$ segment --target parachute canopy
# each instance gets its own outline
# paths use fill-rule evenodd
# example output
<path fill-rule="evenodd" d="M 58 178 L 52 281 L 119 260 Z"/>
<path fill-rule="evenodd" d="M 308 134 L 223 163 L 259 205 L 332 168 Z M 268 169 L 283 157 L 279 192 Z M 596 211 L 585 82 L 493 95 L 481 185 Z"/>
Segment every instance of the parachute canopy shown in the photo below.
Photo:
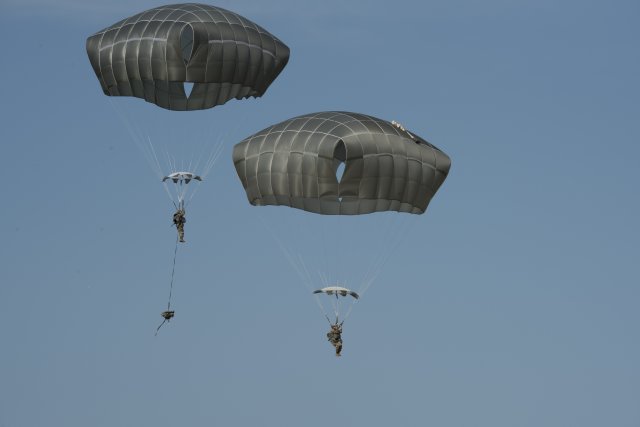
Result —
<path fill-rule="evenodd" d="M 188 184 L 192 180 L 202 181 L 201 177 L 190 172 L 175 172 L 163 177 L 162 182 L 164 182 L 167 180 L 172 180 L 173 183 Z"/>
<path fill-rule="evenodd" d="M 157 7 L 123 20 L 94 34 L 87 39 L 86 48 L 90 61 L 105 94 L 111 96 L 129 96 L 141 98 L 168 110 L 199 110 L 221 105 L 233 98 L 239 99 L 262 96 L 288 62 L 289 48 L 277 38 L 258 25 L 231 11 L 208 5 L 193 3 L 186 3 Z M 184 83 L 194 83 L 189 95 L 185 90 Z"/>
<path fill-rule="evenodd" d="M 170 173 L 162 178 L 162 182 L 166 192 L 176 208 L 184 208 L 187 203 L 191 200 L 195 194 L 197 189 L 197 184 L 194 189 L 194 184 L 187 185 L 193 181 L 201 182 L 204 179 L 199 175 L 192 172 L 181 171 Z"/>
<path fill-rule="evenodd" d="M 234 145 L 233 160 L 239 177 L 245 189 L 249 202 L 253 205 L 284 205 L 319 214 L 339 215 L 352 215 L 386 211 L 395 211 L 422 214 L 448 174 L 451 163 L 450 158 L 438 148 L 400 126 L 374 117 L 356 113 L 331 111 L 309 114 L 293 118 L 267 128 Z M 345 164 L 341 179 L 336 174 L 341 163 Z"/>
<path fill-rule="evenodd" d="M 316 290 L 312 293 L 316 294 L 320 293 L 324 293 L 328 295 L 339 295 L 345 297 L 349 295 L 358 300 L 359 295 L 355 292 L 343 287 L 335 286 L 326 287 L 321 289 Z"/>

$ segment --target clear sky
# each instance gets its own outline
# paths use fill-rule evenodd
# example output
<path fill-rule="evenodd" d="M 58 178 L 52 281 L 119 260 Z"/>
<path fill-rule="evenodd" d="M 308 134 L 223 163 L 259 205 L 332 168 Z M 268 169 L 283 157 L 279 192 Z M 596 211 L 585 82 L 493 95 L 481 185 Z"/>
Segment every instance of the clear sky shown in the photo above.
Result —
<path fill-rule="evenodd" d="M 140 100 L 104 97 L 85 53 L 85 37 L 130 15 L 165 3 L 141 0 L 1 0 L 0 35 L 4 42 L 0 72 L 0 124 L 3 243 L 0 247 L 0 427 L 205 426 L 315 426 L 632 427 L 640 425 L 639 255 L 640 111 L 640 5 L 637 1 L 507 0 L 366 1 L 222 0 L 214 5 L 230 9 L 265 27 L 291 47 L 290 62 L 264 96 L 194 113 L 168 112 Z M 298 210 L 250 207 L 230 159 L 233 144 L 270 125 L 297 115 L 326 110 L 346 110 L 397 121 L 443 150 L 453 159 L 451 173 L 424 215 L 367 215 L 357 227 L 332 225 Z M 225 150 L 189 206 L 185 245 L 179 247 L 173 301 L 177 317 L 154 336 L 167 295 L 176 232 L 169 225 L 173 207 L 126 125 L 127 121 L 177 158 L 188 160 L 196 147 L 223 144 Z M 327 324 L 309 291 L 279 248 L 279 243 L 297 253 L 314 276 L 320 270 L 353 286 L 372 262 L 382 269 L 345 324 L 343 357 L 337 359 L 325 337 Z"/>

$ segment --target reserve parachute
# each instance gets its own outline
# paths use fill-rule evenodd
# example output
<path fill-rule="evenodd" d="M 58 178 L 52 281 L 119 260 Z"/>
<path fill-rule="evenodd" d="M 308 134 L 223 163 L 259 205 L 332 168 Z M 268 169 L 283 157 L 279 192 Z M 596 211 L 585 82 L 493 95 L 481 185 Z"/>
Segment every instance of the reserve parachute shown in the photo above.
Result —
<path fill-rule="evenodd" d="M 331 296 L 334 295 L 338 298 L 338 296 L 346 297 L 348 295 L 356 299 L 359 299 L 359 295 L 355 292 L 343 287 L 337 286 L 330 286 L 320 289 L 316 290 L 312 293 L 317 294 L 323 293 Z"/>

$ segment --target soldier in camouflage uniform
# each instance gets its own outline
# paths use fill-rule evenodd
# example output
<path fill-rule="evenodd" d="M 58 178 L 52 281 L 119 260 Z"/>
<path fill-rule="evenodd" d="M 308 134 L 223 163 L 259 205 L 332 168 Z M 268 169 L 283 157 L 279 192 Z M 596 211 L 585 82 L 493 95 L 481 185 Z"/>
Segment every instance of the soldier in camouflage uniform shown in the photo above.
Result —
<path fill-rule="evenodd" d="M 184 237 L 184 225 L 186 222 L 185 212 L 184 208 L 180 208 L 174 213 L 173 218 L 173 222 L 177 229 L 178 233 L 179 241 L 181 242 L 185 242 Z"/>
<path fill-rule="evenodd" d="M 342 330 L 342 324 L 335 324 L 331 325 L 331 330 L 326 334 L 328 340 L 335 348 L 336 356 L 341 356 L 342 345 L 342 340 L 341 336 Z"/>

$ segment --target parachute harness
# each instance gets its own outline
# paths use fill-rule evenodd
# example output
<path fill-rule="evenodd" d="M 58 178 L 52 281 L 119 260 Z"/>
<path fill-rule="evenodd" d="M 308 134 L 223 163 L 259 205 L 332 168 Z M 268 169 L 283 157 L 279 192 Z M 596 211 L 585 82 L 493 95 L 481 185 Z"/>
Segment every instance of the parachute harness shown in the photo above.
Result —
<path fill-rule="evenodd" d="M 171 310 L 171 305 L 172 290 L 174 279 L 178 245 L 178 237 L 176 237 L 174 252 L 173 263 L 170 282 L 169 297 L 168 299 L 167 310 L 161 314 L 164 319 L 162 323 L 158 327 L 155 333 L 156 337 L 160 329 L 164 324 L 166 322 L 170 321 L 170 319 L 174 317 L 174 311 Z"/>

